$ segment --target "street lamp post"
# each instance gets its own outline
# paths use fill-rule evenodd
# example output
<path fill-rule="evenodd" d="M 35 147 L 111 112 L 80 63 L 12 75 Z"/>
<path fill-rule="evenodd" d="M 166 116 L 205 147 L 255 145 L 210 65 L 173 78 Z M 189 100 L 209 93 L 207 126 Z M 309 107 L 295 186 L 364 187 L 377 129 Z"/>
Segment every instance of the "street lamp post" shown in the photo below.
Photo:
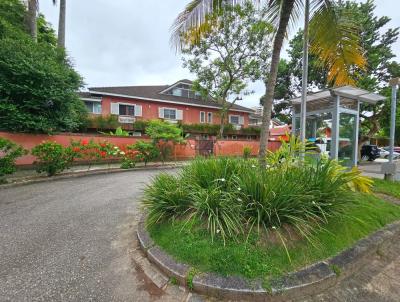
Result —
<path fill-rule="evenodd" d="M 390 180 L 394 180 L 397 172 L 397 167 L 396 163 L 393 163 L 394 144 L 395 138 L 396 115 L 396 105 L 397 99 L 396 101 L 397 95 L 398 85 L 400 85 L 400 78 L 394 78 L 389 81 L 389 85 L 392 87 L 391 110 L 391 114 L 390 133 L 389 163 L 382 164 L 382 171 L 385 175 L 385 179 Z"/>

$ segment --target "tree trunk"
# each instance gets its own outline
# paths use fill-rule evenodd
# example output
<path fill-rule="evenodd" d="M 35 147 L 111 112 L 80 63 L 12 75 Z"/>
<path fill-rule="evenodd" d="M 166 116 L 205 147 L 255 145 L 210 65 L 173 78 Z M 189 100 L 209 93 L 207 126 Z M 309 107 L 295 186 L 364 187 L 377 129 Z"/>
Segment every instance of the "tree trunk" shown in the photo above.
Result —
<path fill-rule="evenodd" d="M 279 62 L 280 58 L 280 54 L 283 43 L 286 33 L 288 24 L 294 5 L 295 0 L 287 0 L 282 2 L 279 24 L 274 40 L 272 56 L 271 61 L 270 71 L 268 76 L 268 80 L 265 82 L 266 90 L 263 107 L 263 113 L 261 130 L 260 139 L 259 162 L 261 167 L 265 168 L 266 164 L 265 157 L 268 143 L 269 135 L 269 128 L 271 117 L 271 112 L 272 108 L 277 75 Z"/>
<path fill-rule="evenodd" d="M 65 28 L 66 8 L 66 0 L 60 0 L 59 22 L 58 29 L 58 47 L 63 48 L 65 48 Z"/>
<path fill-rule="evenodd" d="M 226 113 L 222 112 L 221 113 L 220 128 L 218 136 L 218 138 L 222 139 L 223 138 L 224 128 L 225 122 L 224 124 L 225 118 L 225 114 Z"/>
<path fill-rule="evenodd" d="M 30 34 L 35 42 L 36 40 L 37 42 L 37 16 L 38 0 L 28 0 L 28 8 L 27 21 Z"/>

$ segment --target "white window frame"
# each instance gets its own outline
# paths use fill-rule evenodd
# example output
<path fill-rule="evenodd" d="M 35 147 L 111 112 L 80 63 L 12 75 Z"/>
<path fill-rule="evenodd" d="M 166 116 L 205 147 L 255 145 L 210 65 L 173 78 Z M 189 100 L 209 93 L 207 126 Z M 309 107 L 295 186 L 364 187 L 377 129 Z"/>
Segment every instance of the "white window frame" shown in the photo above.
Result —
<path fill-rule="evenodd" d="M 164 106 L 163 111 L 163 115 L 164 119 L 171 120 L 177 120 L 177 109 L 173 108 L 165 108 Z M 175 113 L 175 118 L 166 117 L 165 114 L 165 110 L 167 110 L 174 111 Z"/>
<path fill-rule="evenodd" d="M 160 118 L 171 121 L 176 121 L 183 120 L 183 110 L 177 109 L 178 108 L 164 107 L 159 107 L 159 118 Z M 171 110 L 175 111 L 175 119 L 165 117 L 165 110 Z"/>
<path fill-rule="evenodd" d="M 210 123 L 210 125 L 213 121 L 213 113 L 211 112 L 207 112 L 207 123 Z"/>
<path fill-rule="evenodd" d="M 240 125 L 240 115 L 229 115 L 229 123 L 235 125 Z M 237 123 L 233 123 L 232 120 L 233 116 L 235 118 L 237 118 Z"/>
<path fill-rule="evenodd" d="M 232 114 L 234 115 L 229 115 L 229 123 L 233 125 L 244 125 L 244 116 L 240 115 Z M 232 123 L 232 117 L 237 117 L 238 119 L 238 123 Z"/>
<path fill-rule="evenodd" d="M 142 105 L 139 105 L 131 103 L 115 102 L 111 102 L 110 107 L 111 107 L 110 110 L 111 114 L 133 117 L 142 116 Z M 120 114 L 120 105 L 130 106 L 134 107 L 134 115 L 132 115 Z M 116 113 L 114 109 L 113 111 L 113 105 L 114 106 L 118 106 L 118 113 Z M 114 108 L 115 109 L 115 107 Z"/>
<path fill-rule="evenodd" d="M 86 100 L 88 101 L 84 101 L 86 108 L 88 108 L 89 111 L 88 105 L 87 107 L 88 103 L 91 103 L 92 110 L 90 111 L 89 112 L 89 113 L 94 114 L 98 114 L 98 115 L 102 114 L 102 105 L 101 101 L 94 101 Z M 100 110 L 99 112 L 95 112 L 94 110 L 94 106 L 95 104 L 98 105 L 100 105 Z"/>
<path fill-rule="evenodd" d="M 200 111 L 200 123 L 206 123 L 206 112 L 204 111 Z"/>
<path fill-rule="evenodd" d="M 135 116 L 136 112 L 136 106 L 135 104 L 125 103 L 118 103 L 119 105 L 119 113 L 120 111 L 120 107 L 121 105 L 125 106 L 129 106 L 134 108 L 134 114 L 132 115 L 123 114 L 119 114 L 119 115 L 126 116 Z"/>

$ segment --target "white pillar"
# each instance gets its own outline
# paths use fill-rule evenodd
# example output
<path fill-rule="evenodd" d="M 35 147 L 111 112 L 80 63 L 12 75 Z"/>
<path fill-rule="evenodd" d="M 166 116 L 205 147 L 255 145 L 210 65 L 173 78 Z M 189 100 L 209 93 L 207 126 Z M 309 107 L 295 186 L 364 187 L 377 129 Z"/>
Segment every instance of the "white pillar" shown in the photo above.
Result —
<path fill-rule="evenodd" d="M 331 153 L 330 155 L 331 159 L 338 159 L 339 141 L 339 131 L 340 113 L 339 109 L 340 103 L 340 97 L 341 96 L 337 95 L 334 100 L 334 106 L 332 114 L 332 123 L 331 144 Z"/>
<path fill-rule="evenodd" d="M 353 158 L 353 166 L 357 166 L 358 160 L 358 151 L 359 133 L 360 114 L 360 101 L 357 100 L 357 114 L 355 117 L 355 129 L 354 140 L 355 140 L 354 144 L 354 148 L 353 153 L 354 151 Z"/>
<path fill-rule="evenodd" d="M 293 106 L 292 111 L 292 135 L 296 135 L 296 120 L 295 109 Z"/>

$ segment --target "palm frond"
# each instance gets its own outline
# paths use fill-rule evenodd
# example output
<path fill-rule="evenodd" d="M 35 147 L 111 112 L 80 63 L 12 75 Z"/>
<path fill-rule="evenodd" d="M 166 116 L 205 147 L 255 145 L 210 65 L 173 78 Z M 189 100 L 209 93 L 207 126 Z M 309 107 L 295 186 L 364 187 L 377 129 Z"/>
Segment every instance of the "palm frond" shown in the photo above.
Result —
<path fill-rule="evenodd" d="M 191 41 L 196 41 L 208 29 L 210 25 L 207 25 L 207 17 L 214 12 L 221 10 L 226 5 L 242 5 L 244 2 L 251 1 L 257 4 L 263 0 L 192 0 L 178 16 L 174 21 L 170 29 L 171 32 L 170 43 L 172 47 L 176 48 L 177 51 L 181 50 L 182 46 Z"/>
<path fill-rule="evenodd" d="M 278 28 L 280 17 L 281 12 L 282 8 L 283 0 L 269 0 L 267 4 L 268 12 L 268 16 L 267 14 L 268 20 L 269 22 L 274 25 L 275 28 Z M 304 10 L 304 4 L 303 0 L 295 0 L 294 3 L 293 10 L 292 8 L 289 24 L 287 29 L 286 36 L 291 30 L 295 29 L 299 20 L 303 14 Z"/>
<path fill-rule="evenodd" d="M 360 44 L 360 40 L 358 34 L 358 27 L 352 20 L 350 12 L 344 10 L 340 10 L 328 1 L 324 1 L 324 5 L 320 5 L 313 15 L 310 24 L 310 52 L 318 56 L 320 59 L 321 66 L 328 68 L 328 81 L 336 85 L 354 84 L 357 69 L 364 69 L 366 65 L 366 60 L 363 54 L 363 50 Z"/>

